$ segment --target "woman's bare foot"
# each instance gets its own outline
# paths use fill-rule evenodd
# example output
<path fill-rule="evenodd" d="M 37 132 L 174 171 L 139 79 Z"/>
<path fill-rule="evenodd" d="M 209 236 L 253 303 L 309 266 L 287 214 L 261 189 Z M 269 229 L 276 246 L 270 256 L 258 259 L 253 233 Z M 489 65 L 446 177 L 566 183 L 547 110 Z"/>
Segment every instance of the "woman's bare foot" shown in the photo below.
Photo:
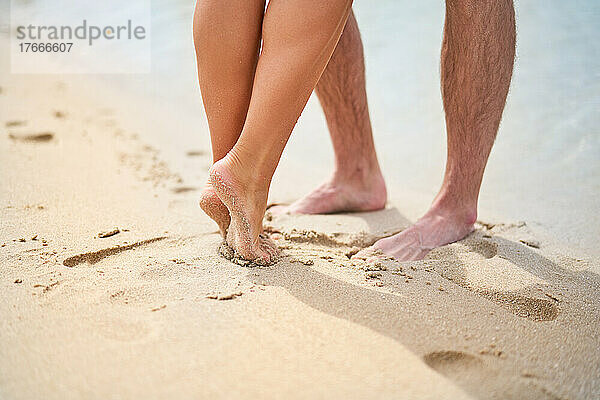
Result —
<path fill-rule="evenodd" d="M 227 229 L 226 240 L 227 244 L 234 249 L 240 257 L 261 264 L 271 264 L 277 256 L 276 246 L 262 232 L 262 222 L 266 206 L 268 187 L 262 187 L 260 182 L 256 182 L 256 178 L 230 153 L 224 158 L 213 165 L 209 172 L 209 180 L 218 197 L 228 210 L 231 220 Z"/>
<path fill-rule="evenodd" d="M 380 240 L 373 245 L 357 253 L 353 258 L 364 259 L 368 261 L 373 261 L 382 253 L 401 261 L 418 260 L 422 259 L 433 249 L 462 239 L 473 231 L 476 218 L 476 213 L 466 214 L 457 210 L 441 210 L 433 206 L 427 213 L 412 226 L 397 234 Z"/>
<path fill-rule="evenodd" d="M 229 211 L 220 199 L 211 184 L 207 182 L 206 187 L 201 194 L 199 203 L 204 212 L 218 224 L 222 237 L 226 240 L 227 230 L 231 220 Z M 268 251 L 276 256 L 278 252 L 276 244 L 263 232 L 259 237 L 259 239 L 264 246 L 270 250 Z"/>
<path fill-rule="evenodd" d="M 215 190 L 208 181 L 200 197 L 199 204 L 202 210 L 212 219 L 216 222 L 219 227 L 222 236 L 226 239 L 227 230 L 230 223 L 230 216 L 229 211 L 218 196 Z"/>
<path fill-rule="evenodd" d="M 279 206 L 273 207 L 269 210 L 275 214 L 287 213 L 296 214 L 325 214 L 341 212 L 375 211 L 383 208 L 387 200 L 387 194 L 385 182 L 381 172 L 377 170 L 362 177 L 348 177 L 342 178 L 335 174 L 331 180 L 321 185 L 307 195 L 288 206 Z"/>

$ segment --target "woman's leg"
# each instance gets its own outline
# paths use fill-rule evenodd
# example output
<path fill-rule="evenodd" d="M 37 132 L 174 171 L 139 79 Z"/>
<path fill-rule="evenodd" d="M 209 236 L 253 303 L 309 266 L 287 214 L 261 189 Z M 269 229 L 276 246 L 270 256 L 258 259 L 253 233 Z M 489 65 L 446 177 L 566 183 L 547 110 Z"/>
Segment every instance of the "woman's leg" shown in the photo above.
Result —
<path fill-rule="evenodd" d="M 265 0 L 198 0 L 194 16 L 194 38 L 198 69 L 198 78 L 210 131 L 212 148 L 213 162 L 220 160 L 228 153 L 237 141 L 242 129 L 248 110 L 260 45 L 262 24 L 265 8 Z M 216 221 L 224 236 L 230 220 L 229 212 L 220 200 L 211 186 L 208 184 L 201 196 L 200 206 L 210 217 Z"/>
<path fill-rule="evenodd" d="M 244 258 L 270 262 L 271 258 L 259 240 L 269 187 L 274 172 L 286 143 L 295 124 L 318 81 L 338 41 L 351 8 L 352 0 L 333 0 L 325 2 L 314 0 L 271 0 L 263 20 L 263 47 L 257 66 L 249 109 L 241 135 L 234 147 L 222 160 L 214 164 L 210 173 L 210 179 L 220 198 L 230 211 L 231 224 L 227 233 L 227 242 Z"/>

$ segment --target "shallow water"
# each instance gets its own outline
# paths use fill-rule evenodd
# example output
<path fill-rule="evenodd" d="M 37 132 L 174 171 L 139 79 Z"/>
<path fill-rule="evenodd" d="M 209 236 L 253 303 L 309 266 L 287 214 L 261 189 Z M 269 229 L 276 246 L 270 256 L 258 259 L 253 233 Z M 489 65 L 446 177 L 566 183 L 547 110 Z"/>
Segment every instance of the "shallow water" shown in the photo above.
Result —
<path fill-rule="evenodd" d="M 489 216 L 537 223 L 572 244 L 593 250 L 600 235 L 600 130 L 600 42 L 600 1 L 529 0 L 517 2 L 518 46 L 515 72 L 501 128 L 489 162 L 480 198 L 481 218 Z M 355 11 L 364 40 L 370 109 L 379 156 L 396 205 L 402 209 L 402 193 L 417 193 L 424 199 L 433 198 L 441 180 L 445 158 L 444 121 L 439 86 L 439 54 L 444 11 L 442 1 L 417 2 L 382 0 L 375 4 L 364 1 L 355 2 Z M 178 117 L 190 121 L 162 138 L 151 138 L 167 152 L 183 153 L 185 149 L 207 142 L 207 131 L 197 86 L 191 31 L 192 1 L 154 0 L 152 14 L 152 73 L 148 75 L 96 75 L 104 83 L 148 99 L 149 115 L 159 112 L 165 104 L 176 105 Z M 306 176 L 317 183 L 329 174 L 332 158 L 325 125 L 317 102 L 313 98 L 302 116 L 285 153 L 278 176 L 290 176 L 292 166 L 303 165 Z M 35 11 L 36 0 L 18 2 L 20 7 Z M 8 9 L 8 0 L 2 0 L 2 13 Z M 422 203 L 420 211 L 424 210 L 428 203 Z"/>

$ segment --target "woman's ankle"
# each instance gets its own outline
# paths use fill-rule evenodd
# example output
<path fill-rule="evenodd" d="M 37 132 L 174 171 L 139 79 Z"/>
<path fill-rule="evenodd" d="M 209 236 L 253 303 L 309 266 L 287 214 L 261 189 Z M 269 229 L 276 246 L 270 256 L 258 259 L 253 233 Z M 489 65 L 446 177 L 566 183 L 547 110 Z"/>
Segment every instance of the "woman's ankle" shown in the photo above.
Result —
<path fill-rule="evenodd" d="M 270 184 L 270 176 L 267 181 L 260 165 L 247 155 L 241 152 L 234 147 L 226 156 L 213 165 L 212 169 L 216 170 L 221 174 L 227 175 L 227 177 L 235 187 L 235 190 L 247 193 L 267 192 Z"/>

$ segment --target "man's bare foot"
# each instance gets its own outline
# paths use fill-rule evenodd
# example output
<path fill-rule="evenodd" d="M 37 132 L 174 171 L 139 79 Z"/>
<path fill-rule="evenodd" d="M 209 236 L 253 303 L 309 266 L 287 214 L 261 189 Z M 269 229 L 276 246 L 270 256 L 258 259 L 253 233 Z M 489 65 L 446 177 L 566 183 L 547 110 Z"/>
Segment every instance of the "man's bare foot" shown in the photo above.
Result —
<path fill-rule="evenodd" d="M 353 258 L 364 259 L 368 261 L 375 261 L 379 252 L 401 261 L 418 260 L 422 259 L 433 249 L 462 239 L 473 231 L 476 218 L 476 213 L 468 214 L 448 210 L 443 211 L 433 206 L 427 213 L 412 226 L 397 234 L 380 240 L 373 245 L 357 253 Z"/>
<path fill-rule="evenodd" d="M 228 210 L 231 220 L 227 229 L 226 240 L 227 244 L 234 249 L 240 257 L 262 264 L 271 264 L 277 256 L 276 246 L 262 234 L 262 222 L 265 210 L 268 188 L 264 188 L 255 182 L 247 170 L 241 167 L 233 156 L 229 155 L 213 165 L 209 172 L 209 180 L 218 197 Z"/>
<path fill-rule="evenodd" d="M 219 227 L 222 236 L 226 239 L 227 230 L 230 223 L 230 218 L 229 211 L 218 196 L 215 190 L 208 181 L 200 197 L 199 204 L 202 210 L 212 219 L 216 222 Z"/>
<path fill-rule="evenodd" d="M 381 173 L 378 169 L 368 176 L 360 178 L 340 178 L 335 175 L 331 180 L 321 185 L 307 195 L 288 206 L 279 206 L 273 207 L 269 210 L 275 214 L 287 213 L 296 214 L 325 214 L 343 212 L 372 211 L 382 209 L 387 201 L 387 194 L 385 182 Z"/>

